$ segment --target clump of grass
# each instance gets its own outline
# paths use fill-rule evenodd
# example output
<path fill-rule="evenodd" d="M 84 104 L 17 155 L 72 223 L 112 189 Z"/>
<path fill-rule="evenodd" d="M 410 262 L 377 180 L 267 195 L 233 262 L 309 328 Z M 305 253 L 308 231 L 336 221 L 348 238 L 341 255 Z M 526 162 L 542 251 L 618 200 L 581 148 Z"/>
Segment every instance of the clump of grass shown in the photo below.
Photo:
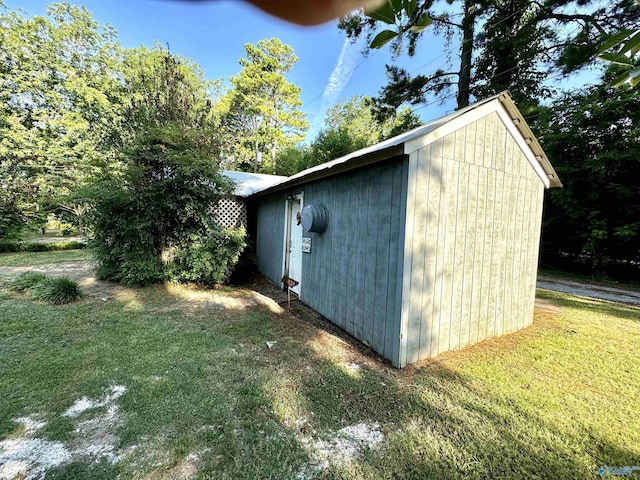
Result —
<path fill-rule="evenodd" d="M 56 305 L 60 305 L 70 303 L 82 297 L 82 294 L 77 283 L 67 278 L 51 278 L 39 272 L 25 272 L 10 283 L 10 287 L 15 290 L 21 292 L 28 292 L 31 298 L 47 302 Z"/>
<path fill-rule="evenodd" d="M 9 283 L 9 287 L 19 292 L 22 292 L 30 290 L 38 284 L 47 280 L 47 276 L 40 272 L 29 271 L 19 275 L 16 279 Z"/>
<path fill-rule="evenodd" d="M 60 305 L 70 303 L 82 297 L 79 287 L 77 283 L 67 278 L 50 278 L 46 277 L 44 281 L 36 284 L 30 292 L 32 297 L 35 299 L 47 302 L 56 305 Z"/>

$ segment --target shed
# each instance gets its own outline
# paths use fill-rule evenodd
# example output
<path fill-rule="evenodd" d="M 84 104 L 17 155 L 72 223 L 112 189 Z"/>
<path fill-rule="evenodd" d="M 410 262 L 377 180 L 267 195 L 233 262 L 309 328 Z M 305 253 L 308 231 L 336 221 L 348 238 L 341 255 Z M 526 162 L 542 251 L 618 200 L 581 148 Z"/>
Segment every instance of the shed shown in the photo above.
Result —
<path fill-rule="evenodd" d="M 544 189 L 562 186 L 551 164 L 506 91 L 396 137 L 304 171 L 253 195 L 258 198 L 256 251 L 258 269 L 278 285 L 285 276 L 300 282 L 293 289 L 302 301 L 399 367 L 526 327 L 532 323 Z M 324 226 L 323 233 L 312 224 Z"/>

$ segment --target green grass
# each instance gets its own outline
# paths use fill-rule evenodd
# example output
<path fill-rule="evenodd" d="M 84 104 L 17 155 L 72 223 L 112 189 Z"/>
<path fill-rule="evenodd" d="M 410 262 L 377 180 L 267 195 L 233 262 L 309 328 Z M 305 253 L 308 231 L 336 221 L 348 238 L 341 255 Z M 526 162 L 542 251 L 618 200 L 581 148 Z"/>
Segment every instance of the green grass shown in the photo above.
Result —
<path fill-rule="evenodd" d="M 17 434 L 13 418 L 38 414 L 48 425 L 39 433 L 50 440 L 73 442 L 75 421 L 61 415 L 80 397 L 99 398 L 111 385 L 125 385 L 128 391 L 117 401 L 124 418 L 117 430 L 117 447 L 132 452 L 116 465 L 78 461 L 51 471 L 46 478 L 176 478 L 186 471 L 190 453 L 198 455 L 196 478 L 229 479 L 293 479 L 305 467 L 309 478 L 380 479 L 503 478 L 593 478 L 599 465 L 637 465 L 640 457 L 640 411 L 637 393 L 640 389 L 640 310 L 548 292 L 539 293 L 561 308 L 559 315 L 539 314 L 533 327 L 398 372 L 305 320 L 259 306 L 243 310 L 217 310 L 191 300 L 199 295 L 237 295 L 238 290 L 197 291 L 173 285 L 137 289 L 108 303 L 88 299 L 58 308 L 32 302 L 10 292 L 0 290 L 0 439 Z M 364 422 L 380 422 L 385 440 L 376 448 L 345 464 L 336 464 L 323 472 L 307 468 L 310 459 L 303 438 L 328 439 L 340 428 Z M 105 410 L 99 408 L 80 417 L 79 422 Z M 277 339 L 271 351 L 264 344 Z M 348 367 L 352 362 L 361 366 L 355 371 Z"/>
<path fill-rule="evenodd" d="M 79 250 L 53 251 L 48 252 L 12 253 L 4 253 L 0 254 L 0 267 L 16 267 L 36 265 L 83 261 L 93 260 L 90 249 L 81 249 Z"/>

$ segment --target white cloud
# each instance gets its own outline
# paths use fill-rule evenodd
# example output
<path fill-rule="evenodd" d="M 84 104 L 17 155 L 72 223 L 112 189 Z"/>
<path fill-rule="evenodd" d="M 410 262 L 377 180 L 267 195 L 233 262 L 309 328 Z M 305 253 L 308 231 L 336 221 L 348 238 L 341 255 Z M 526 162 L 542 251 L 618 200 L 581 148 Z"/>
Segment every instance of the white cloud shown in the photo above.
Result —
<path fill-rule="evenodd" d="M 324 114 L 328 108 L 334 105 L 349 82 L 358 61 L 361 57 L 361 51 L 363 46 L 363 42 L 366 40 L 365 36 L 360 36 L 353 44 L 349 38 L 345 38 L 338 60 L 329 78 L 328 83 L 323 93 L 321 109 L 321 117 L 324 118 Z"/>

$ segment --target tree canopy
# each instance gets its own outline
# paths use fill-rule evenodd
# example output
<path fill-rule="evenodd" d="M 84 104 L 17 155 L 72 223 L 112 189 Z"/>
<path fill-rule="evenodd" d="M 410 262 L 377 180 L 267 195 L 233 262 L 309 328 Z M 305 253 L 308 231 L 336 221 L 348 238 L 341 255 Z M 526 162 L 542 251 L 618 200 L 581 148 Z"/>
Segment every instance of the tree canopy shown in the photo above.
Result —
<path fill-rule="evenodd" d="M 283 44 L 277 37 L 260 41 L 256 44 L 245 44 L 247 57 L 240 60 L 241 70 L 239 74 L 231 78 L 232 88 L 228 95 L 228 111 L 226 115 L 226 125 L 232 135 L 240 139 L 229 154 L 233 165 L 256 172 L 260 170 L 276 170 L 277 151 L 304 139 L 304 134 L 308 126 L 305 116 L 301 111 L 300 88 L 286 80 L 285 74 L 290 71 L 298 60 L 290 46 Z"/>
<path fill-rule="evenodd" d="M 91 206 L 90 218 L 93 228 L 93 245 L 98 263 L 98 273 L 101 278 L 133 285 L 141 285 L 166 279 L 216 283 L 223 281 L 244 246 L 244 231 L 224 231 L 213 222 L 213 210 L 219 199 L 229 194 L 231 186 L 229 181 L 219 173 L 217 162 L 220 146 L 210 92 L 213 85 L 205 80 L 202 71 L 194 65 L 157 46 L 152 49 L 140 48 L 127 52 L 123 72 L 124 88 L 127 99 L 122 108 L 121 147 L 118 152 L 118 167 L 104 172 L 101 178 L 88 187 L 85 195 Z"/>
<path fill-rule="evenodd" d="M 598 51 L 599 59 L 615 64 L 623 66 L 622 73 L 612 83 L 613 87 L 618 87 L 628 82 L 633 87 L 640 85 L 640 29 L 635 30 L 628 28 L 623 28 L 620 31 L 606 39 Z M 640 7 L 640 0 L 635 1 Z"/>
<path fill-rule="evenodd" d="M 39 212 L 42 203 L 56 195 L 63 195 L 92 176 L 110 158 L 112 128 L 118 116 L 118 80 L 113 74 L 121 60 L 121 52 L 113 28 L 98 25 L 84 7 L 63 3 L 49 5 L 46 17 L 36 16 L 29 18 L 3 7 L 0 16 L 0 167 L 2 173 L 2 189 L 9 201 L 3 205 L 3 210 L 13 212 L 15 229 Z"/>
<path fill-rule="evenodd" d="M 392 65 L 387 66 L 389 81 L 375 100 L 378 115 L 386 117 L 403 104 L 417 105 L 426 103 L 432 94 L 441 100 L 455 96 L 458 109 L 468 105 L 471 97 L 484 98 L 508 88 L 516 102 L 525 113 L 541 99 L 548 98 L 554 93 L 545 80 L 574 71 L 591 62 L 600 45 L 617 32 L 621 22 L 632 28 L 640 23 L 639 8 L 630 0 L 615 0 L 606 2 L 563 0 L 559 1 L 531 2 L 523 0 L 494 0 L 490 1 L 460 0 L 445 2 L 430 0 L 387 0 L 380 9 L 350 15 L 342 19 L 340 26 L 351 38 L 367 35 L 371 48 L 380 48 L 390 42 L 394 52 L 399 53 L 404 47 L 409 55 L 425 56 L 426 49 L 420 47 L 425 28 L 445 38 L 449 55 L 443 54 L 444 65 L 427 74 L 410 75 L 405 69 Z"/>
<path fill-rule="evenodd" d="M 637 180 L 640 176 L 640 93 L 627 86 L 617 89 L 599 85 L 563 95 L 555 101 L 553 106 L 543 109 L 533 125 L 540 133 L 540 140 L 564 184 L 564 188 L 551 190 L 546 206 L 543 239 L 543 259 L 548 265 L 563 266 L 570 269 L 583 268 L 587 271 L 605 271 L 615 277 L 628 279 L 638 275 L 637 263 L 640 259 L 640 193 Z M 605 83 L 620 74 L 619 70 L 607 73 Z"/>
<path fill-rule="evenodd" d="M 276 173 L 290 175 L 307 168 L 330 161 L 404 132 L 420 125 L 422 121 L 406 107 L 402 108 L 391 117 L 380 122 L 374 115 L 372 108 L 372 98 L 364 96 L 355 96 L 348 100 L 342 99 L 336 104 L 327 110 L 324 121 L 324 127 L 309 145 L 303 145 L 291 146 L 283 150 L 278 157 L 278 169 Z"/>

